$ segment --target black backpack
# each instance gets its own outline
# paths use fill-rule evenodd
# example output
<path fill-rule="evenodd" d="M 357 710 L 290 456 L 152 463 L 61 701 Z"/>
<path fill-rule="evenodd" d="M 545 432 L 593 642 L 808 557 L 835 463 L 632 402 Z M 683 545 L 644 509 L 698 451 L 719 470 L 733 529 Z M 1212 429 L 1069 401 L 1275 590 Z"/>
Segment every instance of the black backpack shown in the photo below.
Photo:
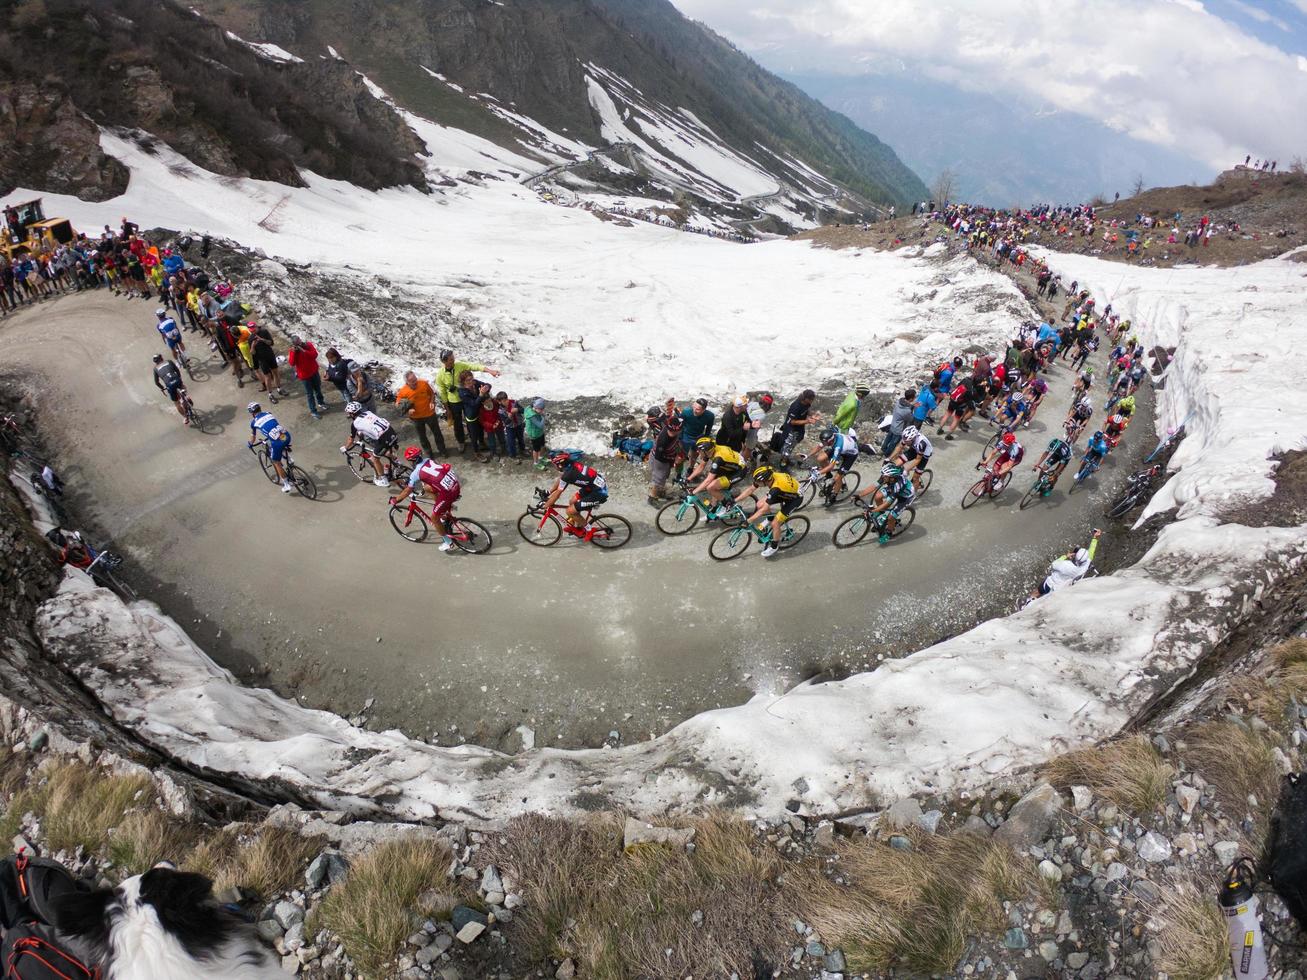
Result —
<path fill-rule="evenodd" d="M 1302 928 L 1307 929 L 1307 773 L 1294 773 L 1284 777 L 1279 798 L 1271 819 L 1261 869 L 1287 908 Z"/>
<path fill-rule="evenodd" d="M 52 925 L 55 905 L 62 897 L 88 893 L 91 889 L 87 883 L 79 881 L 59 862 L 22 853 L 10 856 L 0 863 L 0 926 L 3 930 L 0 948 L 0 975 L 6 980 L 99 980 L 103 973 L 98 965 L 87 965 L 60 940 Z"/>

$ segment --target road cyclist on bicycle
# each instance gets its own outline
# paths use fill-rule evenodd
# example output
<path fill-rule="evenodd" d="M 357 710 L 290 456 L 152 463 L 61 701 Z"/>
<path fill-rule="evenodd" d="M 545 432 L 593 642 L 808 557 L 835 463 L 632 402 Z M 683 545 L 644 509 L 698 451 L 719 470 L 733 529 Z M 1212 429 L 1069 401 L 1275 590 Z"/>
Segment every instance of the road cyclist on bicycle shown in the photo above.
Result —
<path fill-rule="evenodd" d="M 609 500 L 606 479 L 596 469 L 580 464 L 580 452 L 558 451 L 551 454 L 550 462 L 560 474 L 557 481 L 544 503 L 552 509 L 568 485 L 577 488 L 566 509 L 567 529 L 571 533 L 579 535 L 583 533 L 594 510 Z"/>
<path fill-rule="evenodd" d="M 388 487 L 391 483 L 389 465 L 383 469 L 383 460 L 398 447 L 398 437 L 389 421 L 369 411 L 365 411 L 360 403 L 352 401 L 345 406 L 345 412 L 350 421 L 349 435 L 346 444 L 340 447 L 340 452 L 346 455 L 358 440 L 362 440 L 371 454 L 371 464 L 376 474 L 373 482 L 375 486 Z"/>
<path fill-rule="evenodd" d="M 1013 432 L 1005 432 L 994 448 L 981 462 L 976 465 L 976 469 L 987 469 L 994 466 L 994 477 L 996 481 L 1016 467 L 1021 461 L 1024 456 L 1024 448 Z"/>
<path fill-rule="evenodd" d="M 851 471 L 856 464 L 860 451 L 857 437 L 832 426 L 823 431 L 820 440 L 820 447 L 814 454 L 814 460 L 818 468 L 817 476 L 832 475 L 832 484 L 825 496 L 825 506 L 832 506 L 842 493 L 845 475 Z"/>
<path fill-rule="evenodd" d="M 916 497 L 913 482 L 906 474 L 903 467 L 893 462 L 886 462 L 881 468 L 878 484 L 859 495 L 859 500 L 869 494 L 874 494 L 872 504 L 866 505 L 869 518 L 882 513 L 886 515 L 884 522 L 876 524 L 879 529 L 879 543 L 884 544 L 890 542 L 900 514 Z"/>
<path fill-rule="evenodd" d="M 250 427 L 251 435 L 248 444 L 252 450 L 260 439 L 264 442 L 268 456 L 281 483 L 282 493 L 290 493 L 295 489 L 289 480 L 282 462 L 291 447 L 291 433 L 281 425 L 272 414 L 264 411 L 259 403 L 252 402 L 247 405 L 247 410 L 251 417 Z"/>
<path fill-rule="evenodd" d="M 761 553 L 764 558 L 773 556 L 778 550 L 782 526 L 802 500 L 799 482 L 789 474 L 764 465 L 754 470 L 750 482 L 735 498 L 735 503 L 740 505 L 747 496 L 757 500 L 756 510 L 746 519 L 766 539 Z M 763 520 L 769 513 L 773 514 L 769 527 Z M 766 497 L 759 499 L 758 494 L 765 490 Z"/>
<path fill-rule="evenodd" d="M 1064 423 L 1064 427 L 1068 434 L 1068 440 L 1074 443 L 1092 417 L 1094 410 L 1091 397 L 1086 393 L 1081 395 L 1072 407 Z"/>
<path fill-rule="evenodd" d="M 688 477 L 688 482 L 693 482 L 696 477 L 703 477 L 700 483 L 694 486 L 691 492 L 701 498 L 705 492 L 712 506 L 705 509 L 711 519 L 723 516 L 723 493 L 730 487 L 732 480 L 744 470 L 745 462 L 741 454 L 728 446 L 720 445 L 711 437 L 705 436 L 698 439 L 695 446 L 695 464 Z"/>
<path fill-rule="evenodd" d="M 161 307 L 154 311 L 158 321 L 156 327 L 169 350 L 172 359 L 182 366 L 190 369 L 180 328 L 165 308 Z"/>
<path fill-rule="evenodd" d="M 423 458 L 421 449 L 412 445 L 405 450 L 403 457 L 415 467 L 407 483 L 398 496 L 390 498 L 389 502 L 392 507 L 401 503 L 412 494 L 419 493 L 433 501 L 431 516 L 435 521 L 444 539 L 438 550 L 448 553 L 457 547 L 451 534 L 449 521 L 455 504 L 461 495 L 461 483 L 449 464 Z"/>
<path fill-rule="evenodd" d="M 180 371 L 173 361 L 164 359 L 162 355 L 156 353 L 153 357 L 153 381 L 157 388 L 167 394 L 186 426 L 191 424 L 186 411 L 184 398 L 186 391 Z"/>
<path fill-rule="evenodd" d="M 1054 437 L 1050 442 L 1047 448 L 1032 468 L 1047 476 L 1047 485 L 1040 495 L 1046 497 L 1051 494 L 1060 476 L 1073 457 L 1073 451 L 1071 445 L 1062 438 Z"/>
<path fill-rule="evenodd" d="M 1119 444 L 1128 423 L 1127 417 L 1119 413 L 1114 413 L 1105 421 L 1103 431 L 1110 448 L 1114 448 Z"/>
<path fill-rule="evenodd" d="M 933 453 L 933 445 L 926 435 L 915 426 L 909 426 L 904 429 L 899 444 L 892 453 L 888 461 L 901 465 L 906 476 L 910 478 L 916 495 L 921 492 L 921 474 L 929 466 Z"/>

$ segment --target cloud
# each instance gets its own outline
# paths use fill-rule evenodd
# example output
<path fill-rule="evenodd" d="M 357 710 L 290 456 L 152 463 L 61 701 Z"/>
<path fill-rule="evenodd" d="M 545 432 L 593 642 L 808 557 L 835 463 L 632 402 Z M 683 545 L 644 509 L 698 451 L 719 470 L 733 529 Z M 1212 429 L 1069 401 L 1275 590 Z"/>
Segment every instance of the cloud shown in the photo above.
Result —
<path fill-rule="evenodd" d="M 935 80 L 994 94 L 1012 93 L 1037 106 L 1079 113 L 1137 138 L 1180 151 L 1222 170 L 1248 153 L 1287 160 L 1307 142 L 1307 77 L 1300 57 L 1258 39 L 1192 0 L 909 0 L 673 0 L 684 13 L 708 24 L 775 68 L 800 72 L 863 74 L 894 70 L 900 63 Z M 1290 0 L 1306 11 L 1307 0 Z"/>
<path fill-rule="evenodd" d="M 1226 0 L 1230 6 L 1244 15 L 1259 22 L 1270 24 L 1285 32 L 1291 32 L 1290 25 L 1282 19 L 1261 8 L 1252 5 L 1241 0 Z"/>

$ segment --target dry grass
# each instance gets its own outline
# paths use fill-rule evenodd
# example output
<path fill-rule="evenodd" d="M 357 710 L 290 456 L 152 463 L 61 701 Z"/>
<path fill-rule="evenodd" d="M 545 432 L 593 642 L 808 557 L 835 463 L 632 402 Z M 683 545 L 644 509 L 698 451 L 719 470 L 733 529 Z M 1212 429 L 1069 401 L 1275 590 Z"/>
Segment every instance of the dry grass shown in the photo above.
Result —
<path fill-rule="evenodd" d="M 89 852 L 97 852 L 107 844 L 111 830 L 121 824 L 129 810 L 153 803 L 153 785 L 146 775 L 114 775 L 74 762 L 56 765 L 49 772 L 42 827 L 47 848 L 54 851 L 75 849 L 79 845 Z"/>
<path fill-rule="evenodd" d="M 184 863 L 185 869 L 209 876 L 218 891 L 234 886 L 239 886 L 266 898 L 302 885 L 305 868 L 325 847 L 325 838 L 305 837 L 288 828 L 265 826 L 253 832 L 247 825 L 233 825 L 222 829 L 200 843 Z"/>
<path fill-rule="evenodd" d="M 1173 980 L 1214 980 L 1227 974 L 1231 962 L 1225 921 L 1210 896 L 1210 885 L 1191 881 L 1176 882 L 1165 890 L 1163 899 L 1153 915 L 1160 929 L 1155 935 L 1161 952 L 1153 964 L 1158 971 L 1164 971 Z"/>
<path fill-rule="evenodd" d="M 113 830 L 109 838 L 108 855 L 113 864 L 128 875 L 141 874 L 163 861 L 171 861 L 180 865 L 195 844 L 197 835 L 194 829 L 154 807 L 128 813 L 120 825 Z"/>
<path fill-rule="evenodd" d="M 1048 778 L 1056 787 L 1064 789 L 1074 785 L 1082 785 L 1133 814 L 1141 815 L 1151 812 L 1163 803 L 1169 790 L 1173 770 L 1144 736 L 1133 736 L 1070 753 L 1052 760 L 1047 769 Z"/>
<path fill-rule="evenodd" d="M 782 933 L 788 928 L 789 909 L 777 879 L 786 866 L 769 846 L 759 843 L 752 826 L 718 813 L 696 821 L 695 851 L 673 846 L 650 846 L 622 853 L 622 818 L 610 814 L 574 824 L 540 816 L 520 817 L 509 826 L 505 843 L 496 843 L 488 857 L 519 881 L 526 907 L 513 920 L 513 942 L 531 961 L 572 956 L 582 975 L 602 980 L 699 976 L 754 975 L 756 960 L 775 964 L 784 953 Z"/>
<path fill-rule="evenodd" d="M 965 951 L 968 936 L 1004 930 L 1006 921 L 1001 902 L 1023 898 L 1040 887 L 1035 867 L 1003 844 L 965 833 L 938 837 L 911 830 L 912 851 L 900 851 L 868 838 L 839 844 L 833 870 L 846 883 L 840 884 L 817 869 L 806 869 L 795 876 L 801 914 L 818 928 L 828 945 L 842 948 L 853 970 L 875 972 L 896 968 L 912 974 L 950 974 Z"/>
<path fill-rule="evenodd" d="M 347 953 L 365 977 L 382 977 L 387 963 L 394 959 L 416 923 L 414 910 L 421 892 L 443 884 L 451 855 L 444 845 L 427 839 L 407 838 L 381 845 L 353 864 L 344 882 L 330 890 L 314 915 L 310 927 L 311 933 L 322 927 L 329 929 L 340 937 Z"/>
<path fill-rule="evenodd" d="M 1252 844 L 1260 844 L 1267 828 L 1270 812 L 1279 794 L 1280 776 L 1273 753 L 1275 737 L 1270 733 L 1260 733 L 1236 721 L 1215 721 L 1196 725 L 1186 733 L 1183 754 L 1186 765 L 1203 776 L 1214 788 L 1224 810 L 1236 823 L 1247 813 L 1253 818 L 1254 829 L 1249 835 Z M 1248 797 L 1253 795 L 1259 804 L 1255 807 L 1250 805 Z"/>
<path fill-rule="evenodd" d="M 1270 653 L 1276 666 L 1281 669 L 1294 665 L 1307 665 L 1307 639 L 1295 637 L 1278 644 Z"/>

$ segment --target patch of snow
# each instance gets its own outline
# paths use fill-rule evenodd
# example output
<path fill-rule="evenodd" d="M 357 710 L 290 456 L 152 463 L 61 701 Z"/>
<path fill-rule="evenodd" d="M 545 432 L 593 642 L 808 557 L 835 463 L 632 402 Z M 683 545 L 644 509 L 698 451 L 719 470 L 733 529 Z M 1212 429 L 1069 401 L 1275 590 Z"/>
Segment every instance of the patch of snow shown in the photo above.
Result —
<path fill-rule="evenodd" d="M 250 42 L 230 31 L 226 31 L 226 37 L 250 48 L 264 57 L 270 60 L 283 63 L 303 63 L 303 59 L 270 42 Z"/>
<path fill-rule="evenodd" d="M 335 48 L 331 45 L 327 45 L 327 50 L 329 54 L 333 59 L 340 60 L 344 60 Z"/>

